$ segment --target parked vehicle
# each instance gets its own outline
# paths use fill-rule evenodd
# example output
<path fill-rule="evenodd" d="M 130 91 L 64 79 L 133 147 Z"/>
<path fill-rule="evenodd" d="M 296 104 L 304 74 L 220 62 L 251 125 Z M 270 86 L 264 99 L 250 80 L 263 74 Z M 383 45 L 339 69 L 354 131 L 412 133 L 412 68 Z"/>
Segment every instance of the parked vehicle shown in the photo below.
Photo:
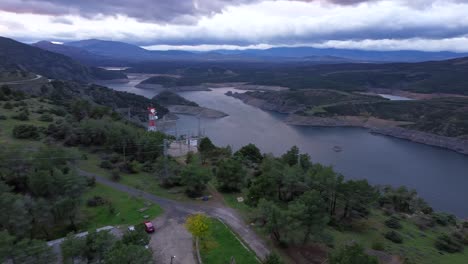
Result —
<path fill-rule="evenodd" d="M 153 225 L 150 221 L 146 221 L 144 222 L 145 230 L 147 233 L 151 233 L 155 232 L 155 229 Z"/>

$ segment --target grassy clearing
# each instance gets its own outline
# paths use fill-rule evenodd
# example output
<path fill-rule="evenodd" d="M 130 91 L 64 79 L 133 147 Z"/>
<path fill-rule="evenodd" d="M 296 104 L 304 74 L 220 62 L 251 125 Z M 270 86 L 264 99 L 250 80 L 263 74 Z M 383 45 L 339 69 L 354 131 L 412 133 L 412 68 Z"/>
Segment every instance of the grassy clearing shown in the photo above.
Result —
<path fill-rule="evenodd" d="M 104 185 L 96 184 L 96 186 L 88 190 L 83 196 L 84 202 L 81 210 L 84 218 L 84 222 L 82 228 L 84 230 L 88 230 L 110 225 L 134 225 L 142 222 L 145 220 L 143 216 L 148 215 L 148 219 L 153 219 L 162 213 L 163 209 L 157 205 L 148 202 L 142 199 L 133 197 L 123 192 L 120 192 Z M 95 207 L 90 207 L 86 205 L 86 201 L 95 196 L 100 196 L 110 203 L 107 205 L 103 205 Z M 142 208 L 147 208 L 143 213 L 138 210 Z M 110 209 L 110 204 L 114 208 L 112 213 Z"/>
<path fill-rule="evenodd" d="M 336 246 L 340 246 L 350 241 L 356 241 L 368 248 L 371 248 L 373 243 L 378 241 L 383 243 L 385 251 L 394 254 L 408 257 L 413 263 L 430 264 L 443 264 L 447 263 L 454 264 L 464 264 L 468 263 L 468 249 L 461 253 L 456 253 L 452 254 L 438 251 L 434 246 L 437 236 L 444 232 L 448 232 L 448 228 L 438 226 L 434 228 L 422 231 L 414 224 L 408 220 L 401 220 L 402 229 L 396 231 L 400 233 L 403 237 L 403 244 L 398 244 L 394 243 L 384 238 L 383 233 L 392 230 L 383 224 L 386 218 L 385 216 L 378 212 L 374 212 L 373 216 L 363 222 L 364 229 L 359 232 L 340 232 L 335 230 L 331 230 Z"/>
<path fill-rule="evenodd" d="M 250 207 L 244 202 L 239 202 L 237 201 L 237 197 L 241 197 L 246 198 L 246 195 L 243 193 L 223 193 L 224 200 L 226 204 L 230 207 L 239 211 L 244 217 L 244 218 L 248 218 L 252 213 L 252 211 Z"/>
<path fill-rule="evenodd" d="M 24 124 L 37 126 L 46 128 L 50 123 L 44 122 L 38 120 L 41 114 L 35 113 L 41 106 L 45 109 L 52 108 L 53 106 L 45 102 L 41 102 L 37 99 L 32 98 L 30 99 L 26 99 L 21 101 L 27 104 L 27 106 L 29 113 L 29 120 L 23 121 L 18 120 L 11 118 L 21 112 L 19 110 L 22 106 L 15 107 L 12 109 L 4 109 L 3 106 L 8 102 L 0 102 L 0 114 L 8 118 L 5 120 L 0 120 L 0 144 L 9 146 L 10 147 L 20 147 L 24 145 L 28 145 L 28 147 L 36 147 L 41 145 L 42 143 L 38 141 L 30 140 L 21 140 L 13 138 L 12 134 L 13 128 L 17 125 Z M 50 114 L 56 121 L 61 118 L 54 115 Z M 18 101 L 9 101 L 10 104 L 14 104 L 20 102 Z"/>
<path fill-rule="evenodd" d="M 206 242 L 207 246 L 202 248 L 200 253 L 204 264 L 210 264 L 229 263 L 232 256 L 234 256 L 236 263 L 249 264 L 255 264 L 259 263 L 256 258 L 254 253 L 244 247 L 231 231 L 230 229 L 217 219 L 210 219 L 211 239 Z"/>
<path fill-rule="evenodd" d="M 139 189 L 152 194 L 171 199 L 181 201 L 191 201 L 184 193 L 182 187 L 177 187 L 169 189 L 165 189 L 159 186 L 158 182 L 154 175 L 144 172 L 141 172 L 133 174 L 120 173 L 121 176 L 120 183 Z M 88 159 L 79 161 L 78 166 L 82 169 L 88 172 L 94 173 L 106 177 L 111 178 L 111 171 L 103 168 L 99 167 L 101 161 L 100 157 L 96 154 L 88 154 L 87 152 Z"/>

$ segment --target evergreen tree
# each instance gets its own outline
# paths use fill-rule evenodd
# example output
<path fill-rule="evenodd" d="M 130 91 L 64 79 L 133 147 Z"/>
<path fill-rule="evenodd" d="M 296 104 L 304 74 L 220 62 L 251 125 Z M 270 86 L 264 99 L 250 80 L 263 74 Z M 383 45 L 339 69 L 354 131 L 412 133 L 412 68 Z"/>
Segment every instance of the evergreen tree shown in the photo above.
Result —
<path fill-rule="evenodd" d="M 357 244 L 354 244 L 343 247 L 345 248 L 340 249 L 331 255 L 329 259 L 329 264 L 378 264 L 377 258 L 368 255 L 364 252 L 364 248 Z"/>
<path fill-rule="evenodd" d="M 244 180 L 246 176 L 246 171 L 238 160 L 230 158 L 231 159 L 226 159 L 219 162 L 216 172 L 216 177 L 219 184 L 221 190 L 225 191 L 230 192 L 240 191 L 244 184 Z"/>

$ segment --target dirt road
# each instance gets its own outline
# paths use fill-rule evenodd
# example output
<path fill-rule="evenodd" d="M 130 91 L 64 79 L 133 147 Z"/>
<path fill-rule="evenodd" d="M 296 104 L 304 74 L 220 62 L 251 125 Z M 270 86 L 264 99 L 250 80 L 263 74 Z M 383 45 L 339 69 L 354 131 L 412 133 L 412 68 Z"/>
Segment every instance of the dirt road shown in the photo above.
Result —
<path fill-rule="evenodd" d="M 36 74 L 36 77 L 30 79 L 24 80 L 13 81 L 5 82 L 0 82 L 0 85 L 7 85 L 11 84 L 9 85 L 16 84 L 22 84 L 37 80 L 43 77 L 41 76 Z"/>
<path fill-rule="evenodd" d="M 238 234 L 247 245 L 254 251 L 258 258 L 263 259 L 269 254 L 269 250 L 262 239 L 260 239 L 254 231 L 245 223 L 240 215 L 234 210 L 230 208 L 219 206 L 213 206 L 179 202 L 157 196 L 110 180 L 104 177 L 78 169 L 78 172 L 82 175 L 88 177 L 95 177 L 97 182 L 118 190 L 125 192 L 133 196 L 143 198 L 160 205 L 165 211 L 165 215 L 166 219 L 184 219 L 187 215 L 199 212 L 205 213 L 210 216 L 222 219 L 234 232 Z"/>

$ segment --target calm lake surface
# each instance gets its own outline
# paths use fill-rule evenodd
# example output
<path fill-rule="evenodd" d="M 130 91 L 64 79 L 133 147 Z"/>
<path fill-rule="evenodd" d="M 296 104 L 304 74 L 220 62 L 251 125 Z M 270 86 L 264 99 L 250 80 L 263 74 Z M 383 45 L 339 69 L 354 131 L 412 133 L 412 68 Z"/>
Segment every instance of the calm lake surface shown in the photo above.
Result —
<path fill-rule="evenodd" d="M 468 217 L 468 157 L 451 151 L 384 136 L 370 134 L 365 129 L 353 128 L 322 128 L 291 126 L 282 123 L 283 115 L 267 112 L 245 104 L 240 100 L 224 95 L 228 90 L 240 92 L 230 88 L 220 88 L 209 92 L 204 91 L 179 93 L 184 97 L 203 106 L 219 110 L 230 115 L 220 119 L 200 119 L 201 126 L 214 143 L 220 146 L 231 145 L 234 150 L 249 143 L 254 143 L 264 152 L 279 155 L 285 152 L 293 145 L 297 145 L 303 153 L 309 153 L 313 161 L 333 166 L 348 179 L 368 179 L 371 184 L 389 184 L 395 186 L 403 185 L 413 188 L 437 210 L 449 212 L 464 218 Z M 181 116 L 177 123 L 178 131 L 189 130 L 195 133 L 198 129 L 198 119 L 192 116 Z M 117 90 L 128 91 L 150 97 L 154 95 L 153 91 L 134 88 L 132 82 L 128 84 L 106 85 Z M 332 151 L 334 146 L 342 146 L 343 152 Z"/>

